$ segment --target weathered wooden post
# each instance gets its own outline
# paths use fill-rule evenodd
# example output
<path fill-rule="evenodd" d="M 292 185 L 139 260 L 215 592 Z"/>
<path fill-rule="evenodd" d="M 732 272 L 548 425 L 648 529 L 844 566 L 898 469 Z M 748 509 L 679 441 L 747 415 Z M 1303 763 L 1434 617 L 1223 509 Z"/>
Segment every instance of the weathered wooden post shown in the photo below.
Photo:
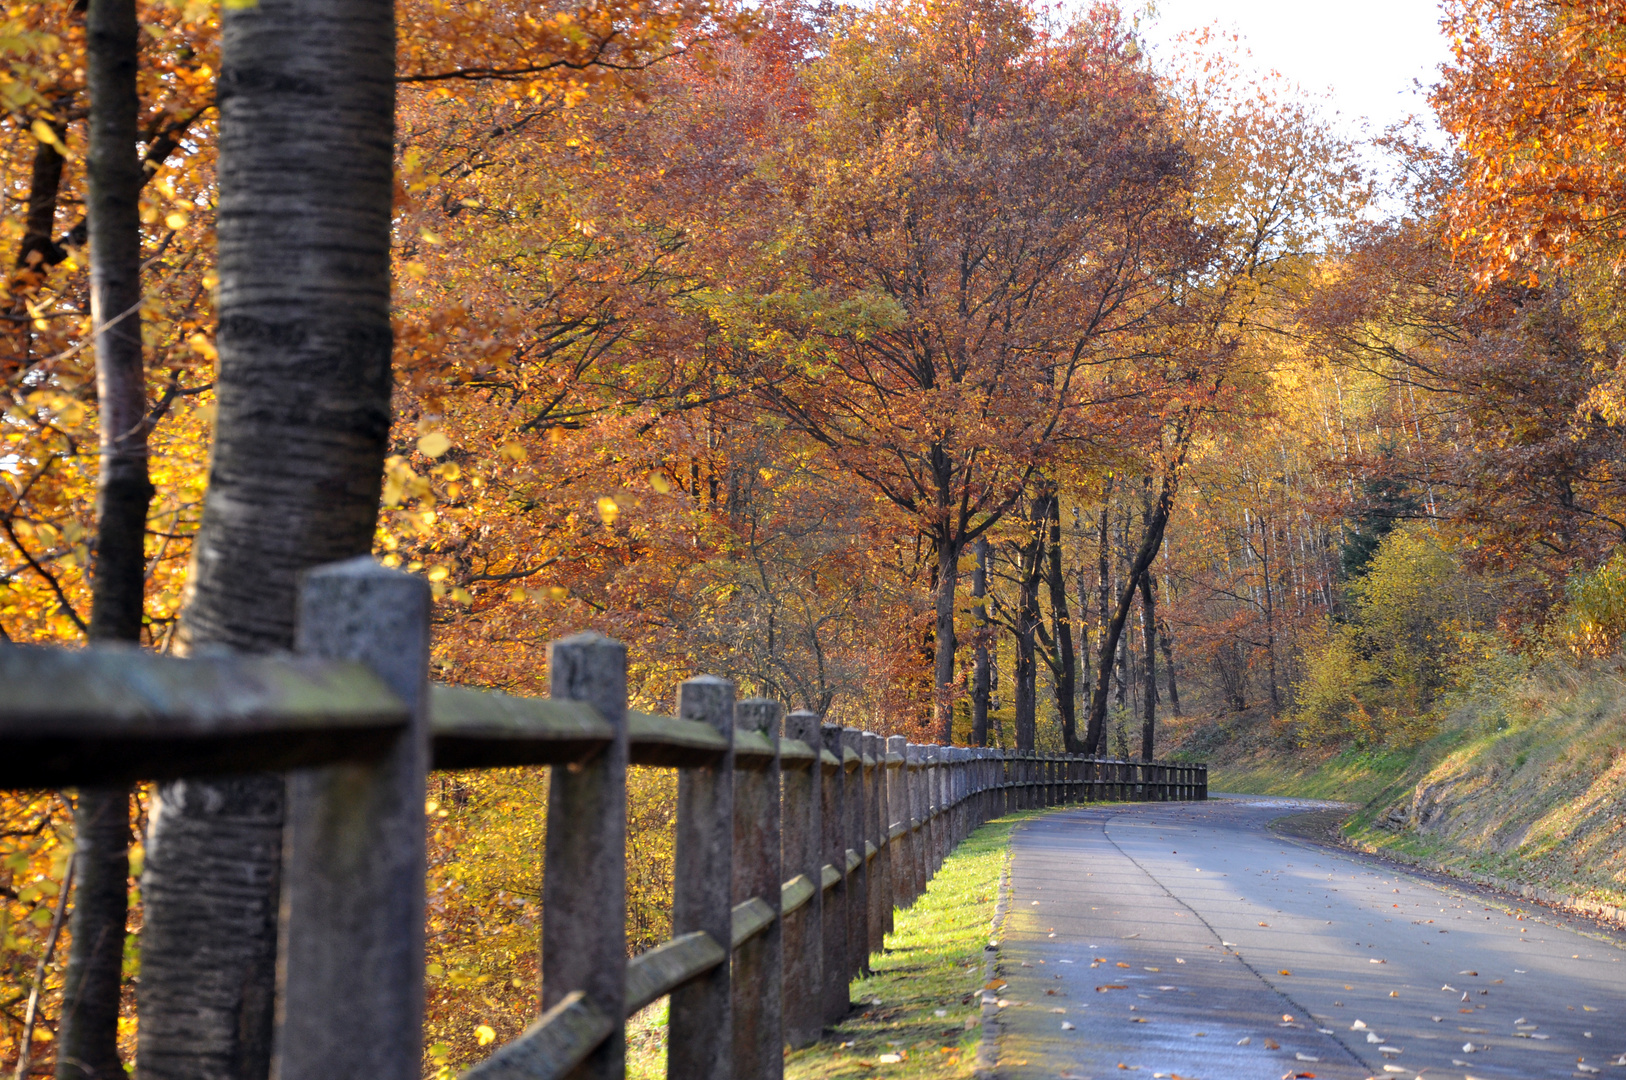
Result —
<path fill-rule="evenodd" d="M 883 740 L 873 732 L 862 733 L 862 752 L 866 760 L 865 845 L 869 871 L 867 885 L 868 907 L 868 934 L 867 951 L 871 956 L 883 949 L 889 893 L 886 882 L 886 869 L 888 854 L 886 842 L 885 777 L 886 767 Z"/>
<path fill-rule="evenodd" d="M 896 927 L 896 911 L 906 904 L 902 880 L 909 850 L 909 800 L 901 778 L 904 774 L 904 749 L 909 741 L 901 735 L 889 735 L 882 741 L 886 748 L 886 931 L 889 935 Z"/>
<path fill-rule="evenodd" d="M 607 1036 L 571 1075 L 586 1080 L 621 1080 L 624 1073 L 626 772 L 628 757 L 626 710 L 626 650 L 623 644 L 596 633 L 584 633 L 551 643 L 549 651 L 550 697 L 591 704 L 614 731 L 612 742 L 597 756 L 569 768 L 550 768 L 548 822 L 569 825 L 547 829 L 544 854 L 541 1003 L 545 1014 L 566 1009 L 584 1014 L 583 1023 L 607 1029 Z"/>
<path fill-rule="evenodd" d="M 416 1080 L 422 1068 L 425 835 L 423 810 L 428 763 L 427 683 L 430 591 L 422 578 L 381 567 L 368 556 L 316 568 L 303 576 L 295 648 L 306 655 L 364 662 L 410 707 L 412 719 L 381 759 L 299 770 L 289 774 L 279 935 L 278 1021 L 273 1047 L 274 1078 L 365 1076 L 386 1080 Z"/>
<path fill-rule="evenodd" d="M 846 805 L 845 864 L 848 874 L 847 964 L 850 979 L 862 976 L 868 970 L 868 865 L 865 846 L 865 825 L 868 796 L 862 751 L 862 731 L 842 727 L 842 754 L 844 762 Z"/>
<path fill-rule="evenodd" d="M 926 828 L 926 812 L 924 777 L 924 746 L 910 743 L 906 745 L 905 780 L 909 795 L 910 819 L 909 863 L 908 874 L 908 899 L 911 904 L 922 893 L 924 879 Z"/>
<path fill-rule="evenodd" d="M 797 767 L 783 772 L 782 846 L 785 873 L 794 882 L 800 877 L 811 895 L 792 915 L 785 926 L 783 1008 L 786 1041 L 795 1048 L 809 1045 L 819 1040 L 823 1027 L 823 908 L 826 895 L 822 883 L 822 868 L 825 862 L 822 823 L 822 770 L 819 757 L 822 741 L 817 715 L 808 711 L 794 711 L 786 718 L 786 737 L 804 745 L 812 756 Z"/>
<path fill-rule="evenodd" d="M 732 960 L 733 1062 L 735 1080 L 778 1080 L 783 1074 L 784 1029 L 782 1008 L 783 946 L 781 912 L 785 874 L 782 868 L 781 801 L 780 706 L 767 699 L 746 699 L 735 707 L 735 727 L 747 736 L 766 738 L 773 750 L 772 756 L 748 755 L 736 759 L 734 790 L 732 904 L 760 899 L 776 916 L 766 929 L 740 946 Z"/>
<path fill-rule="evenodd" d="M 846 873 L 847 819 L 842 731 L 838 725 L 821 725 L 821 745 L 828 756 L 824 760 L 822 805 L 826 889 L 823 926 L 823 1017 L 826 1024 L 837 1023 L 850 1009 L 847 947 L 849 890 Z"/>
<path fill-rule="evenodd" d="M 674 878 L 672 916 L 673 937 L 701 930 L 728 950 L 732 939 L 732 883 L 735 693 L 733 682 L 712 676 L 698 676 L 679 685 L 677 718 L 704 723 L 728 740 L 728 748 L 712 764 L 680 768 L 679 777 L 674 862 L 679 871 Z M 733 1037 L 729 963 L 723 963 L 671 992 L 669 1003 L 668 1076 L 672 1080 L 706 1080 L 731 1074 Z"/>

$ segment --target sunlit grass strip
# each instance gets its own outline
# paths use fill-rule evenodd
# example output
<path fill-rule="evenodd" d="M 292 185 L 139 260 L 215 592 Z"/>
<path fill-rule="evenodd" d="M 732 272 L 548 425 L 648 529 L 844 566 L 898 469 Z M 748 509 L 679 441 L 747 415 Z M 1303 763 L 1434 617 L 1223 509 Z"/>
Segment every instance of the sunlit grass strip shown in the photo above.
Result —
<path fill-rule="evenodd" d="M 909 910 L 898 912 L 885 952 L 872 958 L 873 975 L 852 983 L 851 1000 L 864 1003 L 817 1045 L 792 1053 L 786 1060 L 786 1080 L 881 1076 L 931 1079 L 969 1076 L 982 1035 L 980 993 L 985 977 L 985 957 L 1002 868 L 1007 858 L 1011 832 L 1021 821 L 1046 811 L 1029 811 L 994 820 L 978 829 L 949 856 L 924 893 Z"/>

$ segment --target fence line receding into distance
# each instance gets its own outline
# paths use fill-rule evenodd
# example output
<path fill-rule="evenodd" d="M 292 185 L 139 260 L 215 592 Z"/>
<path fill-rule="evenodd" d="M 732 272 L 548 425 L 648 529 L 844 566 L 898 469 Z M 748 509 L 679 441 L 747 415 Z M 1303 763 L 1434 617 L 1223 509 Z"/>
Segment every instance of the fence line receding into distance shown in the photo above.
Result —
<path fill-rule="evenodd" d="M 977 826 L 1008 811 L 1080 801 L 1206 799 L 1205 766 L 922 745 L 835 726 L 761 698 L 736 701 L 733 683 L 705 675 L 682 683 L 673 717 L 628 709 L 625 647 L 593 633 L 552 643 L 548 700 L 428 684 L 429 596 L 422 580 L 361 559 L 315 569 L 303 581 L 296 655 L 171 658 L 127 648 L 0 647 L 0 787 L 47 788 L 242 771 L 289 771 L 274 1071 L 277 1080 L 419 1080 L 422 1068 L 425 777 L 429 770 L 552 765 L 544 859 L 541 1017 L 465 1075 L 466 1080 L 623 1077 L 625 1017 L 669 994 L 669 1076 L 690 1080 L 780 1077 L 784 1045 L 806 1046 L 849 1010 L 848 987 L 950 851 Z M 672 939 L 628 960 L 625 955 L 625 777 L 628 764 L 674 767 L 679 773 Z"/>

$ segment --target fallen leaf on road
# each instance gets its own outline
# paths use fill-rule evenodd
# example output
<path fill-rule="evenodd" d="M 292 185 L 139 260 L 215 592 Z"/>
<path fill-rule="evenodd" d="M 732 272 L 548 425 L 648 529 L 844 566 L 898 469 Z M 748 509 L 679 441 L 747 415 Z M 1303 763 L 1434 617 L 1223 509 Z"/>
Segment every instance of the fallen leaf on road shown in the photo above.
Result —
<path fill-rule="evenodd" d="M 1310 1062 L 1319 1062 L 1321 1058 L 1299 1052 L 1295 1054 L 1295 1059 L 1299 1061 Z"/>
<path fill-rule="evenodd" d="M 1104 992 L 1112 990 L 1125 990 L 1129 988 L 1124 984 L 1108 984 L 1095 987 L 1097 992 Z"/>
<path fill-rule="evenodd" d="M 1117 967 L 1127 969 L 1131 967 L 1131 965 L 1127 963 L 1121 962 L 1117 962 L 1116 965 Z"/>
<path fill-rule="evenodd" d="M 1265 922 L 1259 922 L 1257 926 L 1269 928 L 1269 924 Z"/>
<path fill-rule="evenodd" d="M 1279 974 L 1283 976 L 1291 976 L 1292 974 L 1290 970 L 1284 969 L 1280 969 Z"/>
<path fill-rule="evenodd" d="M 1251 1037 L 1246 1037 L 1246 1035 L 1235 1044 L 1241 1046 L 1251 1044 Z"/>
<path fill-rule="evenodd" d="M 1075 1030 L 1075 1025 L 1069 1022 L 1063 1021 L 1061 1025 L 1061 1030 L 1066 1031 Z"/>
<path fill-rule="evenodd" d="M 1368 1026 L 1365 1022 L 1357 1018 L 1352 1025 L 1351 1030 L 1366 1030 Z"/>
<path fill-rule="evenodd" d="M 1280 1044 L 1273 1039 L 1269 1038 L 1265 1038 L 1264 1044 L 1267 1049 L 1274 1050 L 1280 1049 Z"/>

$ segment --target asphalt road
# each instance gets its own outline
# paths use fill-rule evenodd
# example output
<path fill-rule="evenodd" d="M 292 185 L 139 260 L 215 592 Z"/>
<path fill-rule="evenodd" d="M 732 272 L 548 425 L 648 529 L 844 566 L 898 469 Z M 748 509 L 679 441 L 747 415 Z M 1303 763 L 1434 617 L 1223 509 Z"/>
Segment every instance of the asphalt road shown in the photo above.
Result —
<path fill-rule="evenodd" d="M 1182 1077 L 1188 1080 L 1269 1080 L 1297 1076 L 1350 1080 L 1372 1077 L 1438 1080 L 1626 1076 L 1626 939 L 1468 886 L 1437 883 L 1349 853 L 1274 833 L 1270 820 L 1331 804 L 1255 797 L 1219 798 L 1200 804 L 1154 804 L 1064 811 L 1029 822 L 1013 839 L 1010 885 L 998 974 L 1006 983 L 984 991 L 985 1011 L 994 1019 L 1000 1080 Z"/>

